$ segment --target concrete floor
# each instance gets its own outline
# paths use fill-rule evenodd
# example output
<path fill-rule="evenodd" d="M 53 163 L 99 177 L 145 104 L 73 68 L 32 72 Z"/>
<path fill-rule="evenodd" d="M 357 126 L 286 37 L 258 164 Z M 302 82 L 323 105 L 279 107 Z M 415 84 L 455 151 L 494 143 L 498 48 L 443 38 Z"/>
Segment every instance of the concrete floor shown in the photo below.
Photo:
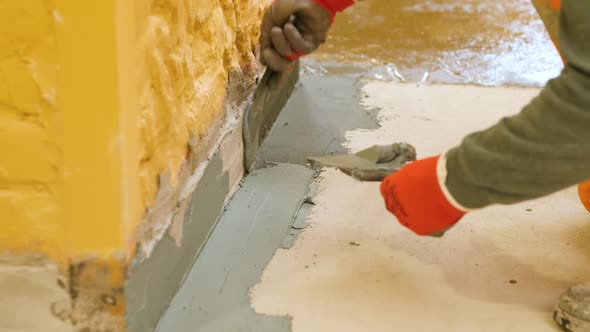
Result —
<path fill-rule="evenodd" d="M 292 317 L 292 331 L 313 331 L 557 331 L 551 319 L 552 308 L 558 296 L 567 286 L 590 279 L 590 216 L 579 203 L 574 188 L 540 200 L 507 207 L 499 206 L 472 213 L 442 239 L 420 238 L 405 230 L 384 209 L 377 185 L 356 182 L 338 171 L 330 170 L 322 174 L 318 184 L 319 191 L 308 221 L 309 225 L 291 250 L 278 250 L 264 273 L 261 282 L 253 288 L 251 295 L 252 305 L 258 313 Z M 491 88 L 460 86 L 417 86 L 413 84 L 371 82 L 364 86 L 362 104 L 368 109 L 380 108 L 378 117 L 381 127 L 374 130 L 353 130 L 346 133 L 348 148 L 358 150 L 373 144 L 401 141 L 412 142 L 422 157 L 444 151 L 460 141 L 461 137 L 472 130 L 484 128 L 504 116 L 515 113 L 537 93 L 538 89 L 514 88 Z"/>

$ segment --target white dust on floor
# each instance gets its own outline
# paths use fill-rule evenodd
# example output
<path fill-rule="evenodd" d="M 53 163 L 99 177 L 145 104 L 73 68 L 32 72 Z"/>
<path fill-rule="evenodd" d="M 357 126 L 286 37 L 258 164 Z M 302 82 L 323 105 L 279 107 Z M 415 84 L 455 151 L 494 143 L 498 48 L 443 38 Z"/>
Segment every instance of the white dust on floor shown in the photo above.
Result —
<path fill-rule="evenodd" d="M 252 289 L 252 306 L 260 313 L 292 316 L 294 332 L 333 331 L 536 331 L 557 331 L 551 320 L 552 308 L 558 296 L 568 285 L 590 280 L 590 217 L 578 202 L 575 190 L 570 189 L 540 200 L 512 206 L 497 206 L 472 213 L 442 239 L 418 237 L 401 227 L 385 210 L 376 184 L 358 183 L 337 171 L 329 170 L 324 173 L 319 183 L 321 190 L 315 199 L 316 205 L 309 218 L 309 226 L 291 250 L 279 250 L 263 274 L 262 281 Z M 406 141 L 415 145 L 422 157 L 441 152 L 459 142 L 463 135 L 494 123 L 501 117 L 515 113 L 537 93 L 536 89 L 453 86 L 422 86 L 374 82 L 365 86 L 363 104 L 368 109 L 380 107 L 381 129 L 353 131 L 347 134 L 348 146 L 355 151 L 374 144 Z"/>

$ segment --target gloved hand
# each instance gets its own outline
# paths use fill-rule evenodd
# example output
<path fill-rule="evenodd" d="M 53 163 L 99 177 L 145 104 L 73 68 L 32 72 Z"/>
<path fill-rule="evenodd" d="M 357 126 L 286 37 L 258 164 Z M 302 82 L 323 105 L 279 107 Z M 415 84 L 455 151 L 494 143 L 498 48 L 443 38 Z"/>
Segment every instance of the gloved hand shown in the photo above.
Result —
<path fill-rule="evenodd" d="M 260 44 L 261 48 L 261 62 L 273 70 L 281 72 L 287 70 L 295 60 L 302 56 L 313 52 L 326 41 L 328 32 L 336 13 L 353 4 L 353 0 L 275 0 L 265 14 L 261 26 Z"/>
<path fill-rule="evenodd" d="M 455 201 L 445 186 L 446 176 L 446 159 L 440 156 L 415 161 L 408 164 L 398 171 L 385 178 L 381 185 L 381 192 L 388 210 L 395 215 L 400 223 L 419 235 L 441 236 L 464 216 L 468 210 Z"/>
<path fill-rule="evenodd" d="M 579 184 L 578 187 L 578 191 L 579 197 L 584 206 L 589 213 L 590 211 L 590 180 L 587 181 Z"/>

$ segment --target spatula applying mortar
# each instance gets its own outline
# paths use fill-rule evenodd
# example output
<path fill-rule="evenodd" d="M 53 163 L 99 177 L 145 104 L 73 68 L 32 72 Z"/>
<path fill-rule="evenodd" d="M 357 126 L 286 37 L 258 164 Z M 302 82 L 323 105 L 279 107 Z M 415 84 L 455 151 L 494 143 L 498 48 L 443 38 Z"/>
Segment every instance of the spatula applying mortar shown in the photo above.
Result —
<path fill-rule="evenodd" d="M 397 143 L 388 145 L 376 145 L 354 154 L 321 156 L 307 158 L 314 168 L 324 166 L 337 168 L 346 174 L 360 181 L 381 181 L 390 174 L 396 172 L 406 163 L 416 160 L 416 150 L 412 145 L 405 143 Z"/>

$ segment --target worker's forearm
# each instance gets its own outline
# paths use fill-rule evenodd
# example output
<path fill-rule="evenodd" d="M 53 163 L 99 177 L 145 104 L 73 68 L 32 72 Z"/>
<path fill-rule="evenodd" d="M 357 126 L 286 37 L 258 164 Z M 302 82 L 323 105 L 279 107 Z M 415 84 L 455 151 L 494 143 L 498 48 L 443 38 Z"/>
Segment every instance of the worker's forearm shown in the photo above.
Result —
<path fill-rule="evenodd" d="M 460 146 L 448 152 L 446 165 L 448 173 L 446 183 L 450 193 L 459 203 L 468 208 L 478 208 L 493 204 L 509 204 L 546 195 L 590 178 L 590 23 L 587 19 L 590 15 L 590 1 L 565 0 L 563 4 L 560 28 L 560 47 L 567 64 L 561 75 L 550 82 L 542 91 L 519 115 L 504 119 L 490 129 L 467 136 Z"/>
<path fill-rule="evenodd" d="M 522 113 L 514 117 L 503 119 L 500 123 L 489 129 L 466 137 L 462 144 L 448 153 L 447 165 L 448 175 L 446 184 L 453 197 L 466 208 L 478 208 L 493 204 L 509 204 L 546 195 L 590 178 L 590 77 L 568 66 L 560 77 L 549 83 L 542 93 L 525 108 Z"/>

